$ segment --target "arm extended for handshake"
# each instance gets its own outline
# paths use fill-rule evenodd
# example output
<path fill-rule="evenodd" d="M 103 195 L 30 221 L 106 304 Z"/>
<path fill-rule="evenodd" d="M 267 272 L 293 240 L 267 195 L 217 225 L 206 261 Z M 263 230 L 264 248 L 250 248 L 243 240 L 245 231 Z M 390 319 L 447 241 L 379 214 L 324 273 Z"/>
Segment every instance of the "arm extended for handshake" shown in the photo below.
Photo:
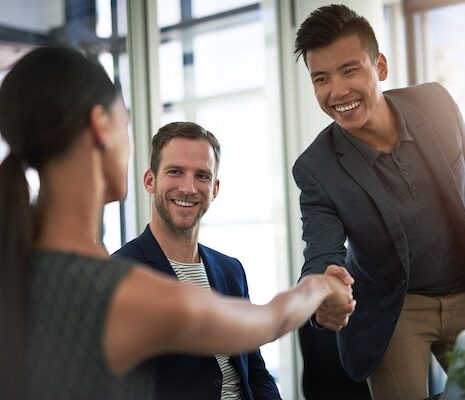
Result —
<path fill-rule="evenodd" d="M 250 351 L 265 343 L 273 341 L 286 333 L 303 325 L 316 310 L 338 308 L 337 317 L 332 316 L 325 325 L 330 329 L 334 325 L 337 329 L 346 324 L 349 316 L 355 305 L 352 299 L 352 279 L 345 269 L 337 267 L 322 275 L 312 275 L 304 277 L 295 287 L 278 294 L 266 305 L 254 305 L 247 300 L 222 296 L 214 292 L 210 292 L 188 283 L 183 283 L 150 271 L 145 268 L 135 267 L 120 283 L 113 296 L 109 309 L 104 332 L 103 345 L 107 365 L 112 372 L 119 375 L 124 374 L 144 360 L 158 354 L 178 352 L 201 354 L 231 354 Z M 348 308 L 349 312 L 345 316 L 340 310 Z"/>

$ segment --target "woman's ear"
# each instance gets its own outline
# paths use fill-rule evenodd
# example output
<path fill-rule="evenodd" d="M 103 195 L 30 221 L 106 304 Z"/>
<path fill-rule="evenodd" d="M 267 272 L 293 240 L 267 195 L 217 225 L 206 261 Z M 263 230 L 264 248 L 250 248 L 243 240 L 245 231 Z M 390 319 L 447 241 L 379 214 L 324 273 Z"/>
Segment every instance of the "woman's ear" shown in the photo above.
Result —
<path fill-rule="evenodd" d="M 94 105 L 90 111 L 89 116 L 89 126 L 95 140 L 98 146 L 105 150 L 109 149 L 113 143 L 111 135 L 111 123 L 110 116 L 107 110 L 105 110 L 103 106 L 99 105 Z"/>

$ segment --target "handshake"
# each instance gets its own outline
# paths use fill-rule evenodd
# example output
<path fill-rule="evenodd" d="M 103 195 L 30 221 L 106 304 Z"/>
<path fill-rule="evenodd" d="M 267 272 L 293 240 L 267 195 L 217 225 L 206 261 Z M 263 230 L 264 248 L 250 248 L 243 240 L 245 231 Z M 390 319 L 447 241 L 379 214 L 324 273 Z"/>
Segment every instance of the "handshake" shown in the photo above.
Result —
<path fill-rule="evenodd" d="M 335 331 L 339 331 L 348 324 L 349 318 L 355 309 L 356 302 L 353 298 L 352 287 L 354 280 L 344 267 L 333 265 L 329 265 L 324 274 L 319 276 L 323 284 L 328 286 L 330 291 L 328 295 L 317 309 L 311 320 L 314 325 L 321 326 Z"/>

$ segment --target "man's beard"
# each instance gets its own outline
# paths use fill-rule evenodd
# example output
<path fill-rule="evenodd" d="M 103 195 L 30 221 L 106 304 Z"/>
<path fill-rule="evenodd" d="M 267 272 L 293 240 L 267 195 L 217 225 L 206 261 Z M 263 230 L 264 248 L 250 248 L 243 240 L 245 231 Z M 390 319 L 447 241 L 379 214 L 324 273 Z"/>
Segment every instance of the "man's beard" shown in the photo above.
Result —
<path fill-rule="evenodd" d="M 169 210 L 165 205 L 164 200 L 160 195 L 156 194 L 154 199 L 154 203 L 156 208 L 161 218 L 174 233 L 187 233 L 193 231 L 199 224 L 201 219 L 207 210 L 204 206 L 201 208 L 191 224 L 187 225 L 182 225 L 176 224 Z M 181 200 L 188 201 L 192 201 L 188 198 L 184 198 Z"/>

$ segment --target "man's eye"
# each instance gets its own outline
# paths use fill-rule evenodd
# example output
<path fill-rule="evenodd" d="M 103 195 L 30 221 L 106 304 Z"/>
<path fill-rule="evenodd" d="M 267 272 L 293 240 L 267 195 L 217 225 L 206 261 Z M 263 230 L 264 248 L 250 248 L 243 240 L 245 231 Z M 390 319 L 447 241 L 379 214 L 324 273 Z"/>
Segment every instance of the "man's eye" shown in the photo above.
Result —
<path fill-rule="evenodd" d="M 199 179 L 206 181 L 210 181 L 211 180 L 211 176 L 209 175 L 204 174 L 200 174 L 199 176 L 198 174 Z"/>
<path fill-rule="evenodd" d="M 321 84 L 325 82 L 327 78 L 320 76 L 318 77 L 313 78 L 313 83 L 316 84 Z"/>

